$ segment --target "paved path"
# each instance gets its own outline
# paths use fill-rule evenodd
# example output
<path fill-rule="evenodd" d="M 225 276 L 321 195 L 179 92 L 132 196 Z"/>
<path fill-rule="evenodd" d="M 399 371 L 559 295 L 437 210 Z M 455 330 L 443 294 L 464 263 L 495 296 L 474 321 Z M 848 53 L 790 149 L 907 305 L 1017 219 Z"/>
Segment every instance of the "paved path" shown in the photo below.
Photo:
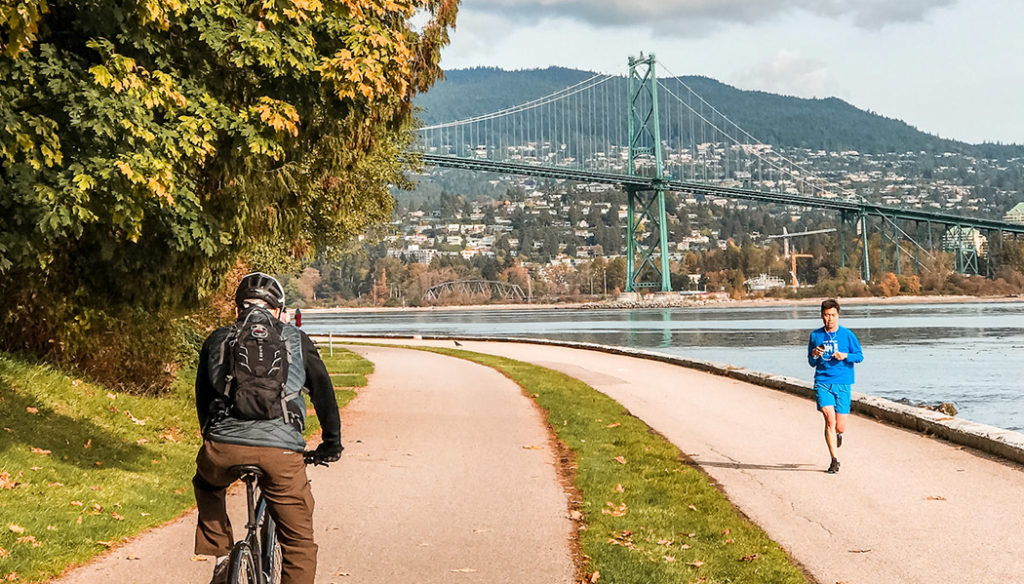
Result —
<path fill-rule="evenodd" d="M 355 348 L 376 364 L 368 386 L 342 412 L 346 450 L 341 462 L 328 468 L 309 469 L 317 503 L 315 519 L 320 555 L 317 583 L 356 584 L 436 583 L 481 584 L 569 584 L 576 572 L 570 550 L 572 526 L 567 516 L 567 500 L 558 479 L 553 453 L 542 415 L 511 381 L 490 369 L 461 360 L 417 351 L 385 348 Z M 206 583 L 212 563 L 191 561 L 195 514 L 189 514 L 172 524 L 148 533 L 58 581 L 62 584 L 109 582 L 158 584 Z M 236 529 L 243 524 L 244 502 L 237 491 L 232 499 Z"/>
<path fill-rule="evenodd" d="M 1020 466 L 997 461 L 957 446 L 863 418 L 852 416 L 840 454 L 842 472 L 833 476 L 823 472 L 829 462 L 822 436 L 822 421 L 812 402 L 796 396 L 665 363 L 584 350 L 541 345 L 460 341 L 467 350 L 497 354 L 550 367 L 578 378 L 615 399 L 689 455 L 722 486 L 728 497 L 822 583 L 903 583 L 1024 582 L 1024 474 Z M 419 342 L 451 347 L 452 342 Z"/>

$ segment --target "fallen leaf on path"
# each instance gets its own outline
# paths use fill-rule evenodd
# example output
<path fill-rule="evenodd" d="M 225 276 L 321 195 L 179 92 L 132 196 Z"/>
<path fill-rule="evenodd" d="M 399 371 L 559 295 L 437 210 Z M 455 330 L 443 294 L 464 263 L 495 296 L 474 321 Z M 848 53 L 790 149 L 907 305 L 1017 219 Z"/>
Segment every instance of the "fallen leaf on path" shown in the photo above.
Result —
<path fill-rule="evenodd" d="M 351 573 L 349 572 L 341 572 L 341 571 L 334 574 L 337 576 L 341 576 L 346 577 L 351 575 Z"/>
<path fill-rule="evenodd" d="M 596 583 L 598 580 L 600 576 L 600 571 L 596 571 L 591 574 L 589 579 L 588 580 L 591 584 Z"/>
<path fill-rule="evenodd" d="M 203 556 L 196 555 L 192 556 L 191 561 L 196 562 L 205 562 L 209 559 L 208 558 L 204 556 Z"/>
<path fill-rule="evenodd" d="M 452 569 L 451 572 L 458 573 L 473 573 L 477 572 L 477 570 L 472 568 L 460 568 L 456 569 Z"/>
<path fill-rule="evenodd" d="M 873 551 L 869 548 L 865 549 L 857 549 L 849 550 L 849 553 L 867 553 Z"/>
<path fill-rule="evenodd" d="M 96 543 L 104 546 L 109 548 L 114 546 L 117 542 L 113 540 L 98 540 Z"/>
<path fill-rule="evenodd" d="M 38 409 L 34 407 L 28 406 L 27 408 L 26 406 L 26 411 L 31 414 L 38 414 Z"/>
<path fill-rule="evenodd" d="M 35 447 L 31 447 L 31 452 L 35 454 L 46 455 L 47 455 L 51 454 L 51 450 L 43 449 Z"/>
<path fill-rule="evenodd" d="M 619 463 L 624 465 L 626 464 L 626 460 L 623 456 L 619 455 L 621 456 L 617 456 L 612 460 L 614 460 Z"/>
<path fill-rule="evenodd" d="M 542 448 L 541 446 L 533 445 L 523 445 L 522 448 L 526 450 L 541 450 Z"/>
<path fill-rule="evenodd" d="M 10 531 L 17 534 L 21 534 L 25 532 L 25 528 L 22 527 L 16 524 L 9 524 L 8 527 L 9 531 Z"/>
<path fill-rule="evenodd" d="M 140 560 L 140 557 L 135 555 L 128 555 L 125 559 L 130 561 L 133 560 Z"/>
<path fill-rule="evenodd" d="M 925 499 L 928 500 L 941 501 L 945 501 L 946 499 L 945 497 L 941 496 L 929 496 Z"/>
<path fill-rule="evenodd" d="M 568 517 L 572 520 L 576 521 L 580 521 L 584 518 L 583 514 L 579 511 L 577 510 L 573 510 L 569 512 Z"/>

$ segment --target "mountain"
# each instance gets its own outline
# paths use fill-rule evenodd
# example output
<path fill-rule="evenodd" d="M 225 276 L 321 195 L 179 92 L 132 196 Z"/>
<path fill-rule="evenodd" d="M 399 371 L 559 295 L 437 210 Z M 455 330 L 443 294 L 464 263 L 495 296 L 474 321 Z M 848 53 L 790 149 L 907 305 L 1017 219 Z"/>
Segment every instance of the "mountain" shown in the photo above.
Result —
<path fill-rule="evenodd" d="M 871 154 L 913 152 L 950 152 L 987 158 L 1008 158 L 1024 156 L 1024 145 L 972 144 L 946 139 L 920 131 L 905 122 L 860 109 L 838 98 L 808 99 L 756 91 L 741 90 L 706 77 L 685 76 L 680 79 L 727 117 L 760 141 L 782 147 L 798 147 L 832 151 L 855 150 Z M 477 68 L 447 71 L 446 78 L 415 100 L 425 125 L 456 120 L 492 112 L 538 98 L 592 77 L 592 72 L 556 67 L 544 69 L 508 71 L 495 68 Z M 625 95 L 624 78 L 614 80 Z"/>

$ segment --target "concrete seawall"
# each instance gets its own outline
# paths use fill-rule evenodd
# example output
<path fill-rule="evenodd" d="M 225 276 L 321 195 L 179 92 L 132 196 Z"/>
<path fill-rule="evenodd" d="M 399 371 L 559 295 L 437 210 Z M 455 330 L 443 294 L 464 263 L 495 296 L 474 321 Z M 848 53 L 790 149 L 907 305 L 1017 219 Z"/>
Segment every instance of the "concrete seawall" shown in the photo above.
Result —
<path fill-rule="evenodd" d="M 926 433 L 953 443 L 965 446 L 1024 465 L 1024 434 L 996 427 L 948 416 L 942 413 L 898 403 L 890 400 L 853 391 L 851 410 L 855 413 L 872 417 L 914 431 Z M 334 338 L 384 338 L 392 340 L 408 339 L 510 342 L 568 347 L 659 361 L 727 377 L 814 400 L 813 385 L 809 382 L 791 377 L 765 373 L 721 363 L 668 355 L 646 350 L 590 343 L 528 338 L 504 337 L 464 337 L 441 335 L 380 335 L 348 334 Z M 328 335 L 313 335 L 315 340 L 326 341 L 332 337 Z"/>

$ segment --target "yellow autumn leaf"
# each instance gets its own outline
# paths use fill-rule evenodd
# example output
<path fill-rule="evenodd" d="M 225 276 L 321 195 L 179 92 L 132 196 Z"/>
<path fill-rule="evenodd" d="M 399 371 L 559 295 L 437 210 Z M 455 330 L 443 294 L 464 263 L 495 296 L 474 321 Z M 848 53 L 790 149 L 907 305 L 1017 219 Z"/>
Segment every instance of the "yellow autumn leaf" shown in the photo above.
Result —
<path fill-rule="evenodd" d="M 17 534 L 21 534 L 25 532 L 25 528 L 22 527 L 16 524 L 9 524 L 8 527 L 9 531 L 10 531 Z"/>

